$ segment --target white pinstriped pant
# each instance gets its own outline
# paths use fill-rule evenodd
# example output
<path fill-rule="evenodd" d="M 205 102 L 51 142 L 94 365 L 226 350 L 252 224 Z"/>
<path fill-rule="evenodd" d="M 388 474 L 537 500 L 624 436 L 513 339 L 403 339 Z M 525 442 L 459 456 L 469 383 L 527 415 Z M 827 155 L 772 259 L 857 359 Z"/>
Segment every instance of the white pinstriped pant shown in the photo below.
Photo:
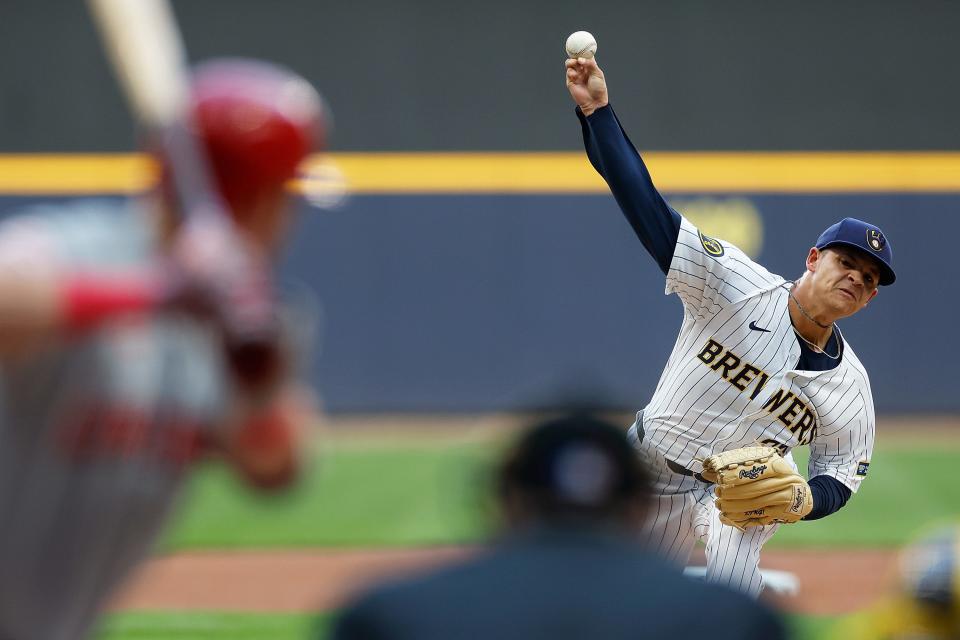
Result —
<path fill-rule="evenodd" d="M 670 470 L 664 457 L 648 440 L 639 441 L 636 421 L 628 432 L 628 438 L 654 479 L 654 492 L 650 513 L 642 531 L 642 537 L 645 544 L 681 567 L 686 567 L 697 539 L 705 543 L 707 560 L 706 577 L 708 581 L 725 585 L 754 597 L 759 595 L 764 586 L 759 567 L 760 552 L 763 545 L 779 528 L 778 524 L 750 528 L 743 532 L 719 522 L 719 511 L 715 508 L 712 486 L 691 476 L 685 476 Z"/>

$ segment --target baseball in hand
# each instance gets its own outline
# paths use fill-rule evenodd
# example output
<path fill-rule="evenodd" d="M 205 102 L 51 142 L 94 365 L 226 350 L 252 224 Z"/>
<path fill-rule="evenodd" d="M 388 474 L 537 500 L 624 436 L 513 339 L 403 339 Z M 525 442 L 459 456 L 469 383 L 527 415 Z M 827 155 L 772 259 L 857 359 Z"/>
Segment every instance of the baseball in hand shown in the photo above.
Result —
<path fill-rule="evenodd" d="M 576 31 L 569 36 L 566 41 L 565 47 L 567 55 L 571 58 L 593 58 L 597 50 L 597 43 L 593 35 L 586 31 Z"/>

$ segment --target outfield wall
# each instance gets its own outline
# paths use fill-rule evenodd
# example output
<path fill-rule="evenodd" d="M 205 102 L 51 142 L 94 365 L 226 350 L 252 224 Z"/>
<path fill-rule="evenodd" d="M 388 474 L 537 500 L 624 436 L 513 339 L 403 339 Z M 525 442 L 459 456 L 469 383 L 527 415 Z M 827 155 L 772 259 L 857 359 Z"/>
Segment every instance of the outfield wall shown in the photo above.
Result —
<path fill-rule="evenodd" d="M 607 195 L 435 196 L 364 196 L 355 198 L 349 211 L 304 218 L 289 267 L 308 278 L 323 297 L 326 325 L 317 378 L 331 409 L 345 411 L 486 411 L 527 407 L 550 401 L 558 390 L 599 395 L 616 408 L 641 407 L 650 396 L 680 327 L 680 301 L 663 295 L 663 277 Z M 868 217 L 884 229 L 893 244 L 899 279 L 858 316 L 841 323 L 842 330 L 871 374 L 877 410 L 903 412 L 960 411 L 950 340 L 960 308 L 956 293 L 958 271 L 952 245 L 960 234 L 959 195 L 813 195 L 726 194 L 683 199 L 691 206 L 756 210 L 760 223 L 757 258 L 774 272 L 799 277 L 806 252 L 821 230 L 846 214 Z M 725 214 L 700 213 L 708 226 L 712 215 Z"/>
<path fill-rule="evenodd" d="M 558 392 L 598 396 L 612 408 L 629 410 L 643 405 L 652 392 L 680 325 L 680 302 L 663 294 L 663 277 L 620 214 L 612 197 L 579 154 L 550 156 L 354 156 L 338 158 L 355 192 L 338 209 L 315 209 L 300 217 L 283 273 L 307 282 L 320 298 L 323 312 L 320 352 L 310 370 L 332 412 L 463 412 L 523 409 L 554 401 Z M 883 412 L 959 412 L 960 395 L 955 392 L 952 336 L 958 315 L 956 243 L 960 235 L 960 155 L 724 156 L 720 165 L 740 176 L 729 190 L 708 189 L 718 170 L 715 154 L 678 156 L 651 154 L 651 171 L 675 205 L 709 233 L 737 243 L 776 273 L 799 276 L 806 252 L 822 229 L 846 214 L 868 218 L 884 228 L 893 246 L 898 278 L 864 312 L 839 324 L 871 374 L 877 408 Z M 9 212 L 31 202 L 63 197 L 55 187 L 93 158 L 29 158 L 0 156 L 0 211 Z M 103 167 L 86 181 L 100 191 L 122 191 L 130 176 Z M 423 170 L 408 194 L 391 181 L 412 164 Z M 18 166 L 26 168 L 21 185 L 10 184 Z M 845 161 L 851 164 L 840 180 L 837 172 Z M 794 161 L 771 175 L 767 168 Z M 456 193 L 455 186 L 469 184 L 469 193 Z"/>

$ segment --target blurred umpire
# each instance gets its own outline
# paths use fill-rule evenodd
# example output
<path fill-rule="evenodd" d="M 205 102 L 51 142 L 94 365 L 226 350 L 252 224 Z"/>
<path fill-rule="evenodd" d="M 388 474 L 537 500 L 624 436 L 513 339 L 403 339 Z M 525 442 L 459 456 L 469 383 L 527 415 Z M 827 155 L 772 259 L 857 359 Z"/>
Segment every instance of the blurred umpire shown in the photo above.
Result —
<path fill-rule="evenodd" d="M 227 314 L 242 312 L 250 301 L 270 302 L 270 264 L 280 246 L 292 209 L 287 184 L 304 158 L 323 143 L 324 123 L 321 98 L 305 80 L 282 68 L 252 60 L 222 60 L 204 64 L 193 73 L 190 112 L 214 179 L 234 224 L 226 236 L 184 221 L 163 155 L 155 154 L 162 171 L 158 187 L 140 198 L 125 200 L 77 200 L 38 208 L 3 221 L 0 230 L 0 640 L 61 640 L 86 637 L 105 598 L 149 551 L 193 462 L 212 452 L 224 456 L 256 487 L 280 487 L 292 481 L 297 470 L 297 421 L 302 418 L 288 354 L 299 337 L 285 325 L 280 307 L 255 341 L 234 331 Z"/>
<path fill-rule="evenodd" d="M 741 640 L 748 637 L 783 638 L 785 633 L 778 619 L 759 604 L 722 587 L 693 581 L 636 545 L 637 532 L 646 516 L 650 482 L 619 428 L 590 415 L 572 414 L 539 424 L 523 435 L 501 465 L 498 477 L 498 501 L 506 526 L 505 535 L 488 549 L 461 564 L 377 588 L 345 609 L 335 623 L 333 637 L 339 640 L 498 638 L 530 640 L 711 637 Z"/>

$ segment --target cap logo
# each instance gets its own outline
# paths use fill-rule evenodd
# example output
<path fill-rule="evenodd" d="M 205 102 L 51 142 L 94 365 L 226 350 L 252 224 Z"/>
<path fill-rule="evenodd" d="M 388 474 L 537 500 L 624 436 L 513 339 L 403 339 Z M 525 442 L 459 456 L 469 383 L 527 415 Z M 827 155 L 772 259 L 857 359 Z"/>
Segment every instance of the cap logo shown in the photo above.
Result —
<path fill-rule="evenodd" d="M 724 255 L 724 249 L 721 243 L 715 239 L 707 236 L 698 230 L 698 234 L 702 245 L 706 253 L 714 257 L 719 257 Z"/>
<path fill-rule="evenodd" d="M 867 242 L 869 247 L 875 251 L 880 252 L 886 244 L 886 239 L 880 231 L 876 229 L 867 229 Z"/>

